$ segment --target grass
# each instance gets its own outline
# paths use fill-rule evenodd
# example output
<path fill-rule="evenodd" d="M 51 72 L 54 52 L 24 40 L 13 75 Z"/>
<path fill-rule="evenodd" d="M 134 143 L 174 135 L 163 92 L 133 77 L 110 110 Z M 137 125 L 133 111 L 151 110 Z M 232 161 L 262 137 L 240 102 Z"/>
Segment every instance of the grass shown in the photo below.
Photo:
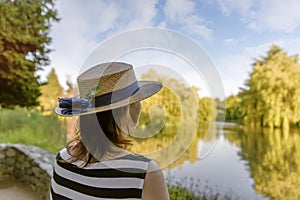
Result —
<path fill-rule="evenodd" d="M 57 153 L 60 148 L 64 146 L 66 139 L 66 131 L 65 127 L 64 122 L 60 120 L 57 116 L 51 115 L 44 115 L 39 111 L 35 109 L 20 108 L 18 107 L 12 110 L 8 109 L 0 109 L 0 143 L 20 143 L 25 144 L 34 145 L 47 150 L 53 153 Z"/>
<path fill-rule="evenodd" d="M 192 178 L 188 179 L 187 177 L 180 179 L 180 181 L 175 181 L 174 177 L 170 178 L 171 177 L 167 177 L 167 185 L 170 197 L 171 200 L 238 200 L 239 198 L 230 190 L 225 193 L 220 192 L 218 187 L 213 187 L 209 186 L 207 182 L 202 186 L 199 180 L 195 180 Z"/>

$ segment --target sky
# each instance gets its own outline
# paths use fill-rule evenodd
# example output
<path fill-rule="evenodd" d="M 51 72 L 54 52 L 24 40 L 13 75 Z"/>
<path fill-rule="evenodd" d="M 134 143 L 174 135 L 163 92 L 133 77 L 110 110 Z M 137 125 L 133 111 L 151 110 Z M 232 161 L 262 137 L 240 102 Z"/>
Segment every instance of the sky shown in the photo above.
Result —
<path fill-rule="evenodd" d="M 54 67 L 62 86 L 66 87 L 65 83 L 68 78 L 74 83 L 84 61 L 97 46 L 110 38 L 128 31 L 140 28 L 151 27 L 172 30 L 184 35 L 194 41 L 203 48 L 214 64 L 222 82 L 226 96 L 237 94 L 252 70 L 252 63 L 266 54 L 272 44 L 278 45 L 290 55 L 300 54 L 300 1 L 296 0 L 202 0 L 195 1 L 185 0 L 130 0 L 122 1 L 112 0 L 108 1 L 100 0 L 65 0 L 56 2 L 56 8 L 61 19 L 59 23 L 54 23 L 50 33 L 52 40 L 50 48 L 54 50 L 50 54 L 51 65 L 43 71 L 38 73 L 43 77 Z M 192 73 L 185 71 L 185 77 L 189 77 Z M 204 90 L 204 94 L 208 92 Z"/>

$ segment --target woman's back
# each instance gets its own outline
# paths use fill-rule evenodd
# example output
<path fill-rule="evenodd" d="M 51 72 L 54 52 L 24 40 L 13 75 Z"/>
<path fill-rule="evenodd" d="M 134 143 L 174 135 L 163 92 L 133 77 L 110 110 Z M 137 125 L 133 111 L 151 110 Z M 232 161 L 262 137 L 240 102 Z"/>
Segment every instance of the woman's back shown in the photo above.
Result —
<path fill-rule="evenodd" d="M 89 199 L 142 199 L 142 192 L 145 178 L 150 161 L 151 160 L 143 156 L 134 154 L 130 154 L 114 159 L 94 163 L 86 167 L 82 168 L 81 167 L 83 163 L 78 161 L 71 164 L 67 162 L 71 156 L 70 156 L 65 148 L 58 153 L 56 161 L 51 186 L 51 195 L 53 200 L 60 199 L 81 199 L 79 200 Z"/>
<path fill-rule="evenodd" d="M 78 122 L 78 126 L 73 136 L 67 145 L 66 149 L 61 150 L 57 157 L 54 168 L 54 172 L 51 185 L 51 191 L 52 199 L 78 199 L 82 200 L 89 199 L 123 199 L 164 200 L 169 198 L 162 171 L 155 162 L 141 155 L 132 154 L 126 151 L 126 150 L 132 143 L 128 135 L 132 134 L 137 125 L 141 111 L 141 105 L 140 101 L 153 95 L 159 91 L 162 87 L 161 82 L 151 81 L 137 81 L 134 73 L 133 66 L 129 64 L 117 62 L 99 64 L 90 68 L 78 76 L 77 79 L 80 97 L 63 98 L 59 98 L 59 103 L 55 110 L 56 114 L 67 117 L 79 116 Z"/>

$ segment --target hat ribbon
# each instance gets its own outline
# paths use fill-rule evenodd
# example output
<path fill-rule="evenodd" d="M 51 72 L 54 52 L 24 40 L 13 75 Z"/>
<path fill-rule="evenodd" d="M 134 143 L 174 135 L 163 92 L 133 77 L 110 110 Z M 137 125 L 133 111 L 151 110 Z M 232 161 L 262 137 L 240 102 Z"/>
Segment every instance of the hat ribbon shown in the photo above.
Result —
<path fill-rule="evenodd" d="M 129 97 L 136 93 L 139 89 L 138 83 L 136 80 L 135 82 L 124 88 L 107 93 L 87 99 L 83 98 L 74 98 L 76 97 L 68 98 L 58 98 L 59 104 L 59 108 L 61 109 L 61 113 L 69 115 L 74 114 L 79 114 L 87 111 L 88 109 L 107 105 L 120 101 Z"/>

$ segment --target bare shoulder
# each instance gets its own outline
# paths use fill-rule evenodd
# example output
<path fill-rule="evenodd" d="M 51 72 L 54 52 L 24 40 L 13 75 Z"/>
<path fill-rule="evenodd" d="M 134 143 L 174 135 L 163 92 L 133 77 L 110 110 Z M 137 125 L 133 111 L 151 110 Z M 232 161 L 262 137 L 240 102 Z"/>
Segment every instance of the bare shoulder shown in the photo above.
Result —
<path fill-rule="evenodd" d="M 159 166 L 153 161 L 152 160 L 149 162 L 149 166 L 146 174 L 145 181 L 143 189 L 142 199 L 145 200 L 151 200 L 156 199 L 165 200 L 169 200 L 169 196 L 164 177 L 163 173 Z"/>

